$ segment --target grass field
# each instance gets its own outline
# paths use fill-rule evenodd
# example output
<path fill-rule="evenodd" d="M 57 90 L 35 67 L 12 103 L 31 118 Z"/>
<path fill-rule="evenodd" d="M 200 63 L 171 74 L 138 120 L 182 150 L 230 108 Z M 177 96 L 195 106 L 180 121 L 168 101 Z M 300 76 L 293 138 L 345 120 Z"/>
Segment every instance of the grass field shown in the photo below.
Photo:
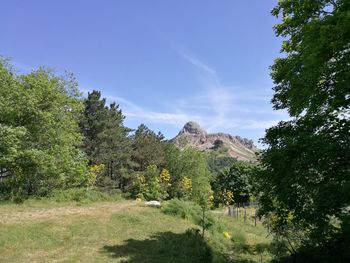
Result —
<path fill-rule="evenodd" d="M 27 202 L 21 205 L 9 204 L 0 204 L 0 262 L 8 263 L 13 262 L 124 262 L 134 263 L 147 262 L 267 262 L 272 258 L 267 249 L 270 241 L 265 230 L 260 223 L 255 228 L 252 220 L 244 224 L 242 218 L 236 219 L 218 214 L 219 220 L 232 238 L 225 236 L 220 232 L 208 231 L 203 240 L 194 229 L 199 229 L 192 222 L 162 213 L 161 209 L 146 207 L 141 203 L 131 201 L 103 202 L 86 204 L 74 203 L 39 202 Z"/>

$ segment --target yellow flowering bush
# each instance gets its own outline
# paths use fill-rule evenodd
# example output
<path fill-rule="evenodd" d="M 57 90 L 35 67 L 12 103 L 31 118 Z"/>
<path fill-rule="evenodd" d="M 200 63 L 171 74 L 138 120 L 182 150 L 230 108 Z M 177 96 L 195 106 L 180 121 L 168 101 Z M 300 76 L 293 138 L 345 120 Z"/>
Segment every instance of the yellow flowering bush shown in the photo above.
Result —
<path fill-rule="evenodd" d="M 160 175 L 159 174 L 159 179 L 160 183 L 165 182 L 169 182 L 170 180 L 170 174 L 168 170 L 167 169 L 163 169 Z"/>
<path fill-rule="evenodd" d="M 170 181 L 171 179 L 169 171 L 166 169 L 162 169 L 161 173 L 160 174 L 157 179 L 158 185 L 159 183 L 160 193 L 160 198 L 164 200 L 165 199 L 169 196 L 168 193 L 168 191 L 171 185 Z"/>
<path fill-rule="evenodd" d="M 136 196 L 136 199 L 144 199 L 144 194 L 146 186 L 146 179 L 144 175 L 142 174 L 136 174 L 133 183 L 133 187 L 132 189 L 133 193 L 132 193 L 135 198 Z"/>
<path fill-rule="evenodd" d="M 211 194 L 208 199 L 210 200 L 208 201 L 212 204 L 214 200 L 214 198 L 213 194 Z"/>
<path fill-rule="evenodd" d="M 192 188 L 192 180 L 186 176 L 184 176 L 181 181 L 181 185 L 184 190 L 191 190 Z"/>
<path fill-rule="evenodd" d="M 105 165 L 103 164 L 96 164 L 98 165 L 94 165 L 90 166 L 89 171 L 89 175 L 87 179 L 87 185 L 90 186 L 94 186 L 96 182 L 97 177 L 102 173 L 105 167 Z"/>
<path fill-rule="evenodd" d="M 192 179 L 186 176 L 184 176 L 181 180 L 181 188 L 182 194 L 185 199 L 189 199 L 191 197 L 192 193 L 193 186 L 192 181 Z"/>
<path fill-rule="evenodd" d="M 142 184 L 145 183 L 145 176 L 141 174 L 141 176 L 140 174 L 137 178 L 137 181 Z"/>
<path fill-rule="evenodd" d="M 234 195 L 232 191 L 224 189 L 224 191 L 222 193 L 222 197 L 223 205 L 227 205 L 227 206 L 231 204 L 233 201 L 233 199 Z"/>

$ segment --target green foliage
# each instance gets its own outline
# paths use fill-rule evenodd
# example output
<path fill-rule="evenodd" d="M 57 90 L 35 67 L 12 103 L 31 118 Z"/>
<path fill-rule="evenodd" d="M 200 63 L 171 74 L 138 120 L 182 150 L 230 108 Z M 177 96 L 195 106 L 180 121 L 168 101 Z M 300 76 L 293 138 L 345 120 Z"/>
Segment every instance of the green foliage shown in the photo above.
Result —
<path fill-rule="evenodd" d="M 130 171 L 133 166 L 131 159 L 132 150 L 131 147 L 131 141 L 128 134 L 131 130 L 123 126 L 124 115 L 117 104 L 113 103 L 106 107 L 106 100 L 101 98 L 101 92 L 93 90 L 88 96 L 84 103 L 85 108 L 80 121 L 80 127 L 85 139 L 84 142 L 84 149 L 89 159 L 90 165 L 99 164 L 104 164 L 105 168 L 104 173 L 100 173 L 96 183 L 100 187 L 113 187 L 124 188 L 129 182 Z"/>
<path fill-rule="evenodd" d="M 172 188 L 170 193 L 170 197 L 185 198 L 193 201 L 201 207 L 201 216 L 199 221 L 202 228 L 202 237 L 205 231 L 211 223 L 207 221 L 206 211 L 212 206 L 213 196 L 210 184 L 211 175 L 208 169 L 206 160 L 204 154 L 193 148 L 187 148 L 182 151 L 168 145 L 166 149 L 166 154 L 167 166 L 172 176 L 171 184 Z M 190 181 L 191 189 L 188 188 Z"/>
<path fill-rule="evenodd" d="M 207 165 L 204 154 L 193 148 L 187 148 L 182 151 L 178 150 L 175 146 L 168 145 L 166 149 L 166 166 L 169 171 L 171 175 L 171 181 L 172 189 L 171 187 L 170 197 L 174 197 L 181 198 L 188 195 L 187 191 L 183 188 L 182 183 L 183 178 L 187 178 L 191 180 L 192 184 L 192 188 L 191 195 L 190 199 L 193 200 L 202 193 L 210 190 L 210 183 L 211 175 L 208 170 Z"/>
<path fill-rule="evenodd" d="M 0 132 L 1 136 L 0 143 L 0 170 L 2 175 L 6 175 L 1 187 L 7 191 L 0 193 L 0 198 L 13 198 L 19 200 L 31 195 L 47 195 L 52 189 L 79 186 L 84 186 L 87 174 L 86 158 L 79 148 L 83 139 L 79 132 L 78 123 L 79 114 L 82 109 L 82 103 L 74 77 L 70 75 L 63 77 L 56 76 L 49 70 L 41 68 L 26 75 L 16 75 L 6 61 L 0 60 Z"/>
<path fill-rule="evenodd" d="M 212 183 L 212 186 L 215 193 L 215 203 L 218 204 L 226 203 L 224 194 L 227 190 L 233 193 L 233 201 L 236 203 L 248 202 L 253 192 L 254 179 L 253 178 L 259 168 L 257 165 L 250 163 L 242 161 L 236 161 L 230 168 L 218 173 Z"/>
<path fill-rule="evenodd" d="M 254 262 L 265 262 L 266 260 L 271 258 L 270 252 L 272 249 L 269 245 L 269 239 L 265 230 L 261 225 L 254 227 L 243 223 L 243 217 L 240 222 L 239 222 L 231 217 L 224 217 L 220 218 L 216 217 L 214 213 L 208 212 L 205 215 L 205 229 L 207 230 L 205 238 L 202 240 L 207 240 L 216 253 L 212 255 L 216 258 L 212 262 L 231 262 L 230 257 L 236 259 L 231 261 Z M 202 208 L 196 203 L 176 199 L 172 199 L 163 203 L 161 211 L 166 214 L 189 220 L 201 228 L 203 223 L 202 214 Z M 199 233 L 199 229 L 195 230 Z"/>
<path fill-rule="evenodd" d="M 131 193 L 132 197 L 137 198 L 148 200 L 165 200 L 169 197 L 170 181 L 171 178 L 168 169 L 163 169 L 160 171 L 156 165 L 149 165 L 144 172 L 137 172 L 131 188 Z"/>
<path fill-rule="evenodd" d="M 106 98 L 101 99 L 101 92 L 93 90 L 95 91 L 89 92 L 87 97 L 84 101 L 84 110 L 79 124 L 82 132 L 84 136 L 84 143 L 83 147 L 88 157 L 90 164 L 96 164 L 98 161 L 98 141 L 97 143 L 98 134 L 102 133 L 105 128 L 105 121 L 108 110 L 106 106 Z"/>
<path fill-rule="evenodd" d="M 181 200 L 175 198 L 170 200 L 163 203 L 162 207 L 162 211 L 166 214 L 167 214 L 179 217 L 185 219 L 189 219 L 191 220 L 201 213 L 201 210 L 199 206 L 192 202 Z"/>
<path fill-rule="evenodd" d="M 163 167 L 165 155 L 163 145 L 164 136 L 160 133 L 156 134 L 145 125 L 141 124 L 137 129 L 132 137 L 132 147 L 133 151 L 132 158 L 137 165 L 136 169 L 139 171 L 143 171 L 150 165 L 155 165 L 159 167 Z"/>
<path fill-rule="evenodd" d="M 145 171 L 140 172 L 136 172 L 132 185 L 130 188 L 131 196 L 134 198 L 139 198 L 147 200 L 161 200 L 161 191 L 159 183 L 157 179 L 158 176 L 160 171 L 156 165 L 149 165 L 146 169 Z"/>
<path fill-rule="evenodd" d="M 209 213 L 205 214 L 204 222 L 203 219 L 202 208 L 197 204 L 193 202 L 186 201 L 177 199 L 171 199 L 171 200 L 164 202 L 162 207 L 162 211 L 166 214 L 167 214 L 190 220 L 195 224 L 202 227 L 204 223 L 204 229 L 208 229 L 213 226 L 218 225 L 219 223 L 213 215 Z"/>
<path fill-rule="evenodd" d="M 330 244 L 337 244 L 338 240 L 348 244 L 348 237 L 343 230 L 343 221 L 350 217 L 348 208 L 350 204 L 350 138 L 349 134 L 350 126 L 349 112 L 350 102 L 350 92 L 349 88 L 350 76 L 349 66 L 350 62 L 350 2 L 341 0 L 294 1 L 293 0 L 280 1 L 272 13 L 282 17 L 282 22 L 275 26 L 276 35 L 286 38 L 282 46 L 284 56 L 275 60 L 271 74 L 275 84 L 273 102 L 275 109 L 287 109 L 292 119 L 289 121 L 281 122 L 276 126 L 268 129 L 263 142 L 269 147 L 262 152 L 261 159 L 264 169 L 258 178 L 262 195 L 260 199 L 261 208 L 260 213 L 266 215 L 273 213 L 282 223 L 289 214 L 293 215 L 291 224 L 305 231 L 306 237 L 303 241 L 301 248 L 324 250 L 322 254 L 331 253 Z M 343 260 L 347 257 L 343 251 Z"/>
<path fill-rule="evenodd" d="M 95 186 L 97 178 L 102 174 L 105 168 L 105 165 L 103 164 L 97 164 L 89 167 L 90 169 L 89 173 L 89 177 L 86 179 L 88 180 L 87 183 L 88 186 Z"/>

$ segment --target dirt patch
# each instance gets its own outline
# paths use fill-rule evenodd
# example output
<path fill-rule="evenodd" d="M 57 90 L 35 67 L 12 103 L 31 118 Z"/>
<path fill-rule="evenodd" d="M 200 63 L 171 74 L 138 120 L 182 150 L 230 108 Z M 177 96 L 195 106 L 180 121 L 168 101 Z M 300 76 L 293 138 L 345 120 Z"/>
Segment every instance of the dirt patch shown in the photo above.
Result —
<path fill-rule="evenodd" d="M 120 202 L 118 203 L 96 204 L 85 206 L 71 206 L 52 208 L 46 208 L 31 210 L 30 211 L 10 212 L 1 213 L 0 218 L 0 224 L 13 224 L 34 221 L 32 220 L 47 219 L 52 219 L 60 217 L 79 215 L 107 214 L 125 210 L 128 210 L 139 206 L 139 203 L 135 202 Z"/>

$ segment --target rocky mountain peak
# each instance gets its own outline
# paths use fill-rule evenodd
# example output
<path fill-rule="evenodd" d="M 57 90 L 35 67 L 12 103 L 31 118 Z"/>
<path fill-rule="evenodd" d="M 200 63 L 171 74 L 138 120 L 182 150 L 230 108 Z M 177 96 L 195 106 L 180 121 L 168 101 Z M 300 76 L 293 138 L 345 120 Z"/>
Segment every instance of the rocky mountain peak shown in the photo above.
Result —
<path fill-rule="evenodd" d="M 186 123 L 179 133 L 179 135 L 185 134 L 200 135 L 205 135 L 207 134 L 205 130 L 203 128 L 202 129 L 198 123 L 191 121 Z"/>
<path fill-rule="evenodd" d="M 175 145 L 182 149 L 188 146 L 195 147 L 202 151 L 212 151 L 216 149 L 216 147 L 220 141 L 220 148 L 223 148 L 227 150 L 227 155 L 239 160 L 252 161 L 256 158 L 255 154 L 257 149 L 252 140 L 246 139 L 239 136 L 233 136 L 229 134 L 223 133 L 207 133 L 197 122 L 190 121 L 185 124 L 176 137 L 171 140 Z"/>

